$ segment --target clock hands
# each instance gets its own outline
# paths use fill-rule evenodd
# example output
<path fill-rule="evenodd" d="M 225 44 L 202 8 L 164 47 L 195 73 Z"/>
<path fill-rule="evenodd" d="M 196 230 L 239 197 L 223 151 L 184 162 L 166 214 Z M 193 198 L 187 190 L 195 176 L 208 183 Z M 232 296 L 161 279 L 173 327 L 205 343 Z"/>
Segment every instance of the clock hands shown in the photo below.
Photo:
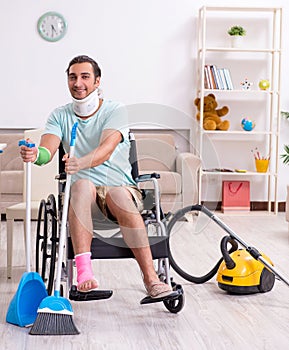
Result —
<path fill-rule="evenodd" d="M 57 36 L 57 32 L 53 24 L 51 24 L 52 36 L 53 37 L 54 33 L 54 31 Z"/>

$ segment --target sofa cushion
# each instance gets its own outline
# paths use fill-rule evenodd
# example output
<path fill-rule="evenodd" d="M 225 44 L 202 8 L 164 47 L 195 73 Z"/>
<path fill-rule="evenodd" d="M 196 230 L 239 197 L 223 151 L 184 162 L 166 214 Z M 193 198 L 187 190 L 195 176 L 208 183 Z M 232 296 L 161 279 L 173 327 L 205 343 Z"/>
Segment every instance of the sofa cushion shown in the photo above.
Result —
<path fill-rule="evenodd" d="M 181 176 L 179 173 L 168 171 L 159 171 L 156 173 L 160 174 L 160 178 L 158 181 L 159 186 L 161 194 L 178 194 L 182 193 Z M 152 189 L 154 184 L 150 181 L 139 184 L 141 189 Z M 153 173 L 156 171 L 154 170 L 150 170 L 148 171 L 140 171 L 140 174 L 148 174 Z"/>
<path fill-rule="evenodd" d="M 23 194 L 23 183 L 24 169 L 23 162 L 20 156 L 18 142 L 23 139 L 24 135 L 20 133 L 13 133 L 9 134 L 0 134 L 0 143 L 6 143 L 7 146 L 1 156 L 1 193 L 6 194 Z"/>
<path fill-rule="evenodd" d="M 176 150 L 173 136 L 169 134 L 156 134 L 152 135 L 148 134 L 137 134 L 135 135 L 139 169 L 149 171 L 147 170 L 153 169 L 156 171 L 176 171 Z"/>
<path fill-rule="evenodd" d="M 4 194 L 22 194 L 23 192 L 23 181 L 24 171 L 15 170 L 7 171 L 6 170 L 1 172 L 1 192 Z"/>
<path fill-rule="evenodd" d="M 23 162 L 20 156 L 18 144 L 20 140 L 24 139 L 24 133 L 18 133 L 13 132 L 9 133 L 0 133 L 0 143 L 6 143 L 7 145 L 3 152 L 0 156 L 0 168 L 1 194 L 1 199 L 0 212 L 3 213 L 5 212 L 5 208 L 23 200 L 23 187 L 24 167 Z"/>
<path fill-rule="evenodd" d="M 23 140 L 24 135 L 20 133 L 13 133 L 9 134 L 0 134 L 0 143 L 7 143 L 7 147 L 3 150 L 5 151 L 1 154 L 1 171 L 6 170 L 22 170 L 24 169 L 23 162 L 20 156 L 18 143 L 22 138 Z"/>

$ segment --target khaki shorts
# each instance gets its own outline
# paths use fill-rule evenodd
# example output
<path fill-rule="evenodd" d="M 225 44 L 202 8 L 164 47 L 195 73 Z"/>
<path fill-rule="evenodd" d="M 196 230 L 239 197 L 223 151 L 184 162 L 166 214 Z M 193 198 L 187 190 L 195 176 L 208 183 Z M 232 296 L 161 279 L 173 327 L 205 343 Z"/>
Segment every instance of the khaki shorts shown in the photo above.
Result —
<path fill-rule="evenodd" d="M 110 213 L 106 203 L 106 196 L 108 192 L 112 187 L 110 186 L 96 186 L 97 197 L 96 202 L 100 210 L 105 216 L 109 218 L 113 218 L 111 213 Z M 132 197 L 133 200 L 136 206 L 140 213 L 143 209 L 143 207 L 142 192 L 135 186 L 122 186 L 124 187 L 131 193 Z"/>

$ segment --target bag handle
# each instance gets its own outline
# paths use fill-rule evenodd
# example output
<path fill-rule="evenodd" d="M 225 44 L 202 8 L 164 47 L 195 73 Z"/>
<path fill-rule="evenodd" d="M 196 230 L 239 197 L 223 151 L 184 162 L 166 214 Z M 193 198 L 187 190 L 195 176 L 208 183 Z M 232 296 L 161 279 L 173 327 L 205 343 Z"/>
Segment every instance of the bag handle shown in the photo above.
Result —
<path fill-rule="evenodd" d="M 243 184 L 244 183 L 240 182 L 236 190 L 234 191 L 233 192 L 232 186 L 232 182 L 230 182 L 228 186 L 229 187 L 229 191 L 234 194 L 236 194 L 241 188 Z"/>

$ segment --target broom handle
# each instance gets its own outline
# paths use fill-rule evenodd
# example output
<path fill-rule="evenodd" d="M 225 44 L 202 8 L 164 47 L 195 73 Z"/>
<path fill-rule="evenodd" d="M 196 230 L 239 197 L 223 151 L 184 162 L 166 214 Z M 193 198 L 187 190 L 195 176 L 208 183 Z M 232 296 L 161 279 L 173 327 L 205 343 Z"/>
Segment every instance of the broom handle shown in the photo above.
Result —
<path fill-rule="evenodd" d="M 31 257 L 31 162 L 26 162 L 26 201 L 25 222 L 25 236 L 26 240 L 25 244 L 26 256 L 26 270 L 28 273 L 31 272 L 31 267 L 30 263 Z M 25 146 L 31 148 L 35 147 L 35 143 L 28 142 L 25 140 L 20 140 L 18 144 L 20 146 Z"/>
<path fill-rule="evenodd" d="M 26 234 L 26 270 L 28 273 L 31 272 L 31 267 L 30 263 L 31 257 L 31 162 L 27 162 L 26 165 L 26 228 L 25 226 Z"/>
<path fill-rule="evenodd" d="M 64 202 L 62 215 L 60 235 L 59 241 L 58 262 L 57 267 L 57 271 L 54 290 L 54 296 L 59 297 L 60 295 L 60 286 L 61 280 L 62 264 L 64 251 L 64 247 L 66 235 L 66 230 L 67 218 L 69 202 L 70 193 L 71 179 L 71 175 L 67 173 L 66 181 L 64 198 Z M 75 148 L 76 131 L 78 123 L 74 123 L 71 134 L 70 148 L 69 153 L 69 157 L 73 157 Z"/>

